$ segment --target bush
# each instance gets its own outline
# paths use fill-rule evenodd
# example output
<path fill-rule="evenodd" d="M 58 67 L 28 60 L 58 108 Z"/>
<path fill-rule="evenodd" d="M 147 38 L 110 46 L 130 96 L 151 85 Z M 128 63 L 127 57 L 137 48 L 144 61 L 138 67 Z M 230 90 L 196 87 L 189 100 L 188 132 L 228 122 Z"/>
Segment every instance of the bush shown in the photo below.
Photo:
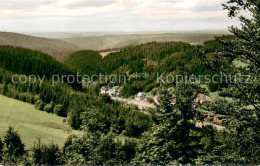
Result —
<path fill-rule="evenodd" d="M 65 116 L 65 111 L 63 107 L 63 105 L 59 104 L 55 106 L 54 109 L 54 113 L 60 116 Z"/>
<path fill-rule="evenodd" d="M 4 145 L 0 137 L 0 162 L 2 159 L 3 147 Z"/>
<path fill-rule="evenodd" d="M 50 145 L 45 145 L 41 144 L 40 140 L 35 144 L 32 149 L 32 154 L 33 164 L 38 165 L 60 165 L 62 164 L 61 159 L 61 153 L 58 146 L 52 143 L 48 144 Z"/>
<path fill-rule="evenodd" d="M 43 110 L 43 109 L 45 105 L 41 100 L 38 100 L 35 104 L 35 109 L 42 110 Z"/>
<path fill-rule="evenodd" d="M 52 112 L 53 112 L 54 106 L 55 106 L 53 102 L 51 102 L 51 103 L 44 106 L 43 110 L 49 113 Z"/>

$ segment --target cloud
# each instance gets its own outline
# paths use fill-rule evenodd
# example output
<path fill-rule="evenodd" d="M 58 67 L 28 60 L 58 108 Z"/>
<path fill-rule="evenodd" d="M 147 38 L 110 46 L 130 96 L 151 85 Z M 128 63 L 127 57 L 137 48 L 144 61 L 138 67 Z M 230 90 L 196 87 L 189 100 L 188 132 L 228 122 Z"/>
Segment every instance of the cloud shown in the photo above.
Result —
<path fill-rule="evenodd" d="M 82 16 L 62 17 L 63 16 L 55 17 L 43 17 L 27 18 L 5 19 L 1 20 L 3 25 L 0 27 L 2 31 L 25 32 L 85 32 L 102 31 L 106 32 L 111 31 L 115 32 L 124 31 L 132 32 L 139 31 L 171 31 L 196 30 L 225 29 L 231 25 L 239 25 L 239 21 L 232 19 L 232 20 L 227 17 L 223 18 L 199 19 L 168 19 L 150 20 L 142 18 L 137 15 L 129 14 L 106 14 L 104 15 L 95 16 L 89 17 Z"/>
<path fill-rule="evenodd" d="M 226 0 L 94 0 L 54 0 L 50 1 L 46 0 L 22 1 L 20 0 L 16 5 L 14 2 L 5 0 L 1 0 L 1 2 L 5 8 L 3 8 L 0 17 L 3 18 L 16 18 L 35 17 L 58 16 L 91 16 L 109 14 L 119 14 L 125 13 L 137 15 L 142 18 L 151 19 L 197 19 L 214 18 L 225 17 L 227 12 L 220 10 L 221 4 Z M 30 10 L 26 9 L 30 6 Z"/>
<path fill-rule="evenodd" d="M 94 0 L 96 1 L 92 0 L 85 0 L 87 1 L 81 0 L 83 1 L 80 1 L 76 3 L 66 5 L 65 7 L 70 8 L 74 8 L 89 7 L 101 7 L 106 6 L 110 4 L 115 2 L 117 0 Z"/>
<path fill-rule="evenodd" d="M 1 0 L 0 5 L 1 3 L 0 9 L 3 10 L 15 10 L 24 9 L 28 9 L 44 5 L 50 4 L 54 2 L 53 0 Z"/>

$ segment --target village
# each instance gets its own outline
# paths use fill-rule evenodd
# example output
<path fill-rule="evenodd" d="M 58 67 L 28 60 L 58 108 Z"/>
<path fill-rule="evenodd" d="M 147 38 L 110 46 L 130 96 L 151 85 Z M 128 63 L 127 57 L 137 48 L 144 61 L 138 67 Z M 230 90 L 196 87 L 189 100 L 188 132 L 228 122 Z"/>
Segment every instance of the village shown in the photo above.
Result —
<path fill-rule="evenodd" d="M 139 92 L 135 95 L 133 99 L 124 98 L 121 96 L 119 91 L 115 89 L 108 86 L 102 86 L 100 90 L 100 94 L 102 95 L 106 95 L 110 96 L 112 100 L 118 101 L 129 105 L 133 105 L 139 107 L 137 108 L 143 111 L 141 112 L 147 113 L 143 110 L 152 109 L 156 109 L 160 104 L 160 96 L 156 95 L 157 96 L 150 96 L 143 92 Z M 218 129 L 218 130 L 222 130 L 225 128 L 224 127 L 220 125 L 225 121 L 224 117 L 221 115 L 216 115 L 212 113 L 207 113 L 207 114 L 204 119 L 203 122 L 199 122 L 195 125 L 198 127 L 201 127 L 205 125 L 211 125 Z M 201 104 L 205 102 L 210 102 L 214 100 L 214 99 L 202 93 L 198 93 L 196 99 L 195 98 L 195 103 L 199 103 Z M 176 105 L 177 100 L 175 99 L 170 100 L 170 101 L 172 105 Z"/>

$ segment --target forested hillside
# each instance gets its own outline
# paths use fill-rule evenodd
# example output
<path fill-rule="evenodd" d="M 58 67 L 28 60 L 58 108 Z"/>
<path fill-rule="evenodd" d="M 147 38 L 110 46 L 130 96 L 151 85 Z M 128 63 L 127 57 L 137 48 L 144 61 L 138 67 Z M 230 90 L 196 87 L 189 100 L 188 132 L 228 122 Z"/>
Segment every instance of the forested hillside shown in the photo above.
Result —
<path fill-rule="evenodd" d="M 65 65 L 74 70 L 77 70 L 77 72 L 81 73 L 90 74 L 88 75 L 99 73 L 97 72 L 101 72 L 100 70 L 102 62 L 102 58 L 100 54 L 98 52 L 90 50 L 80 50 L 82 51 L 78 51 L 72 54 L 68 57 L 66 59 L 64 63 Z"/>
<path fill-rule="evenodd" d="M 201 64 L 199 59 L 195 54 L 195 46 L 186 43 L 178 42 L 164 42 L 160 43 L 156 42 L 151 42 L 134 46 L 130 46 L 123 49 L 118 52 L 111 53 L 102 59 L 98 53 L 93 51 L 79 51 L 69 56 L 65 61 L 66 65 L 75 70 L 75 69 L 83 75 L 113 75 L 123 75 L 127 77 L 127 82 L 119 82 L 113 83 L 107 82 L 107 85 L 114 86 L 122 86 L 123 90 L 122 92 L 123 96 L 128 97 L 136 94 L 140 91 L 149 92 L 156 88 L 160 87 L 160 83 L 157 82 L 157 77 L 163 74 L 163 79 L 165 79 L 167 75 L 177 76 L 179 74 L 184 74 L 188 76 L 193 75 L 197 76 L 202 75 L 212 75 L 216 73 L 212 70 L 207 68 Z M 215 41 L 209 41 L 204 43 L 203 48 L 209 57 L 220 45 Z M 207 84 L 211 91 L 216 91 L 226 85 L 222 85 L 211 83 Z"/>
<path fill-rule="evenodd" d="M 2 68 L 13 72 L 13 73 L 29 75 L 37 75 L 41 76 L 45 75 L 46 77 L 50 79 L 53 75 L 68 75 L 73 73 L 64 65 L 58 62 L 52 57 L 39 51 L 34 51 L 27 49 L 22 48 L 20 47 L 4 46 L 0 46 L 0 68 Z"/>
<path fill-rule="evenodd" d="M 71 135 L 61 148 L 52 142 L 43 145 L 39 139 L 30 150 L 24 150 L 25 146 L 19 135 L 19 131 L 11 127 L 6 131 L 0 139 L 0 161 L 5 165 L 140 165 L 176 165 L 180 164 L 217 165 L 260 165 L 260 84 L 259 80 L 260 76 L 260 40 L 260 1 L 250 0 L 229 0 L 227 4 L 222 6 L 228 11 L 229 17 L 238 17 L 241 23 L 241 27 L 230 27 L 233 36 L 218 37 L 213 41 L 207 41 L 203 45 L 193 46 L 189 44 L 180 42 L 154 42 L 127 47 L 118 52 L 112 53 L 102 59 L 97 52 L 83 50 L 70 55 L 64 65 L 55 61 L 47 55 L 32 51 L 19 48 L 3 47 L 0 56 L 2 61 L 0 71 L 0 94 L 26 102 L 34 103 L 36 108 L 40 110 L 66 117 L 66 121 L 73 129 L 82 130 L 85 134 L 81 136 Z M 97 80 L 82 88 L 78 88 L 68 83 L 52 85 L 49 79 L 42 84 L 38 81 L 32 85 L 18 83 L 14 83 L 11 79 L 15 72 L 29 76 L 29 70 L 34 69 L 35 74 L 45 74 L 40 71 L 52 73 L 50 66 L 57 72 L 80 72 L 80 74 L 97 74 L 101 73 L 111 75 L 123 74 L 127 76 L 127 83 L 110 82 L 99 84 Z M 119 102 L 106 94 L 100 94 L 100 89 L 102 85 L 116 86 L 122 89 L 121 93 L 125 97 L 130 97 L 140 91 L 150 92 L 155 90 L 159 101 L 155 109 L 139 110 L 134 106 Z M 208 89 L 225 97 L 201 102 L 198 97 L 208 92 L 204 81 L 198 83 L 196 78 L 194 82 L 175 82 L 158 84 L 156 80 L 157 74 L 162 72 L 174 75 L 219 75 L 223 74 L 231 76 L 227 82 L 216 81 L 207 83 Z M 26 62 L 22 70 L 17 61 Z M 246 10 L 252 17 L 243 16 Z M 144 73 L 148 73 L 148 77 L 143 77 Z M 36 67 L 32 61 L 36 61 L 35 65 L 41 65 Z M 236 77 L 243 75 L 247 77 Z M 90 59 L 93 55 L 94 59 Z"/>
<path fill-rule="evenodd" d="M 56 59 L 60 61 L 62 61 L 69 55 L 74 52 L 78 50 L 80 50 L 80 48 L 70 43 L 54 39 L 43 38 L 30 36 L 16 33 L 6 32 L 0 32 L 0 45 L 7 45 L 17 47 L 21 47 L 33 50 L 41 51 L 42 52 L 50 55 Z"/>

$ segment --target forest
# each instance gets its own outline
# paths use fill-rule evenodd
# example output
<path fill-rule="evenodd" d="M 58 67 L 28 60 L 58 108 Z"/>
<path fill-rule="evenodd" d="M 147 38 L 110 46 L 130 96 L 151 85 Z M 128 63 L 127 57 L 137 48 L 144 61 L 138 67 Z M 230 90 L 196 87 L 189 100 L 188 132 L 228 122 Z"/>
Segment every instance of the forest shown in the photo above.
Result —
<path fill-rule="evenodd" d="M 36 139 L 33 147 L 26 149 L 18 131 L 11 126 L 0 140 L 0 163 L 7 165 L 107 165 L 131 164 L 135 165 L 150 164 L 166 165 L 171 164 L 243 164 L 260 165 L 260 80 L 260 56 L 260 1 L 250 0 L 229 0 L 228 4 L 223 5 L 230 17 L 238 17 L 241 23 L 241 28 L 233 26 L 229 28 L 232 35 L 219 37 L 212 41 L 208 41 L 201 45 L 193 45 L 181 42 L 154 42 L 125 47 L 118 52 L 112 53 L 102 59 L 98 52 L 90 50 L 84 50 L 73 53 L 62 63 L 57 61 L 47 54 L 18 47 L 0 46 L 0 94 L 15 99 L 33 104 L 37 110 L 44 111 L 66 117 L 66 121 L 74 130 L 80 130 L 85 133 L 81 136 L 71 135 L 62 147 L 52 142 L 43 145 L 40 138 Z M 154 109 L 142 111 L 135 107 L 113 100 L 107 95 L 100 95 L 99 90 L 104 84 L 97 84 L 93 86 L 82 86 L 81 84 L 57 83 L 54 87 L 51 82 L 51 75 L 76 75 L 76 73 L 93 75 L 101 73 L 114 74 L 127 74 L 128 83 L 113 83 L 109 82 L 105 85 L 122 87 L 122 97 L 130 97 L 140 91 L 150 92 L 156 89 L 156 93 L 160 95 L 160 104 Z M 227 75 L 245 74 L 251 76 L 247 84 L 233 80 L 224 84 L 218 83 L 210 83 L 203 87 L 204 83 L 158 84 L 156 80 L 156 73 L 164 73 L 178 75 L 211 75 L 223 73 Z M 203 125 L 199 128 L 196 124 L 204 119 L 205 115 L 200 110 L 209 113 L 225 115 L 224 130 L 218 130 L 212 125 Z M 14 83 L 11 78 L 13 74 L 36 75 L 46 75 L 47 78 L 41 86 L 39 81 L 29 86 L 28 84 Z M 195 102 L 198 93 L 216 92 L 224 98 L 204 103 Z M 149 73 L 149 79 L 132 77 L 135 72 L 142 73 Z M 238 13 L 246 9 L 252 16 L 248 18 Z M 176 100 L 175 104 L 170 103 L 172 99 Z"/>

